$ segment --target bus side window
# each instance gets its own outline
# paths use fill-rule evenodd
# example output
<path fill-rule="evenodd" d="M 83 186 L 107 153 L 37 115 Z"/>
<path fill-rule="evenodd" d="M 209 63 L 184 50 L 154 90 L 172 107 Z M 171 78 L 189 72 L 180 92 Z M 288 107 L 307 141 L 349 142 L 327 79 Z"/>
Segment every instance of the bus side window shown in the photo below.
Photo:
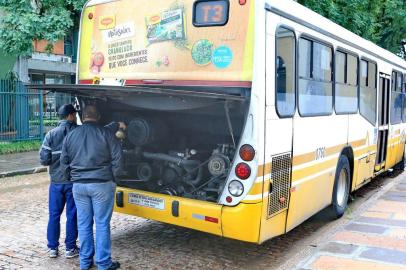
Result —
<path fill-rule="evenodd" d="M 300 38 L 299 43 L 299 112 L 301 116 L 311 116 L 330 115 L 332 112 L 333 103 L 332 78 L 332 48 L 321 43 L 304 38 Z"/>
<path fill-rule="evenodd" d="M 276 35 L 276 104 L 276 108 L 280 117 L 290 117 L 294 115 L 295 111 L 296 96 L 295 93 L 295 70 L 296 60 L 295 56 L 296 46 L 296 41 L 294 32 L 283 27 L 278 27 Z"/>
<path fill-rule="evenodd" d="M 358 72 L 358 59 L 354 56 L 337 50 L 335 60 L 335 108 L 337 114 L 350 113 L 356 113 L 358 109 L 358 80 L 357 76 Z"/>
<path fill-rule="evenodd" d="M 403 107 L 402 118 L 402 122 L 406 123 L 406 74 L 404 74 L 403 79 Z"/>
<path fill-rule="evenodd" d="M 402 76 L 400 72 L 393 71 L 392 74 L 391 105 L 390 109 L 391 111 L 390 116 L 391 124 L 397 124 L 401 123 L 402 119 L 402 112 L 403 94 L 401 93 L 402 89 Z"/>
<path fill-rule="evenodd" d="M 366 118 L 370 123 L 374 125 L 376 121 L 376 99 L 377 95 L 376 91 L 376 83 L 377 69 L 376 64 L 369 62 L 365 60 L 361 60 L 360 77 L 360 101 L 359 105 L 360 107 L 360 114 Z"/>

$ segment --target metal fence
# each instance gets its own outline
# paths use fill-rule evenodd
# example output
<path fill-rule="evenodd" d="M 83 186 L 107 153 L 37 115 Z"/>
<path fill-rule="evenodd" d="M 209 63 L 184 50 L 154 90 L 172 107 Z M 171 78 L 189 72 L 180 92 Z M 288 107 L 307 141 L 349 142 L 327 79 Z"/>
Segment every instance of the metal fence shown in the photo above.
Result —
<path fill-rule="evenodd" d="M 0 141 L 15 141 L 38 140 L 42 140 L 46 132 L 58 125 L 59 120 L 57 112 L 60 106 L 64 104 L 72 103 L 73 99 L 70 94 L 56 93 L 34 90 L 28 90 L 21 81 L 0 80 Z"/>
<path fill-rule="evenodd" d="M 0 80 L 0 141 L 11 141 L 34 140 L 42 139 L 44 134 L 43 111 L 43 96 L 41 92 L 29 92 L 25 86 L 20 81 Z"/>

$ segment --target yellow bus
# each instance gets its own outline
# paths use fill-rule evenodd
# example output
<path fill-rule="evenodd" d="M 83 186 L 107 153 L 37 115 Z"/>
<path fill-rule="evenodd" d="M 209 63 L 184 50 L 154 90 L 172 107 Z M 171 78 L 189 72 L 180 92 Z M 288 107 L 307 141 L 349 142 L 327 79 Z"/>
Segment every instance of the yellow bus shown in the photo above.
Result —
<path fill-rule="evenodd" d="M 84 8 L 81 23 L 77 86 L 45 86 L 49 90 L 76 94 L 80 108 L 94 102 L 103 110 L 103 121 L 126 121 L 128 127 L 122 143 L 125 160 L 123 175 L 117 182 L 115 211 L 177 225 L 247 242 L 260 243 L 289 231 L 325 207 L 329 207 L 337 219 L 344 214 L 349 195 L 377 175 L 393 168 L 404 169 L 406 106 L 406 62 L 395 55 L 363 39 L 293 1 L 283 0 L 90 0 Z"/>

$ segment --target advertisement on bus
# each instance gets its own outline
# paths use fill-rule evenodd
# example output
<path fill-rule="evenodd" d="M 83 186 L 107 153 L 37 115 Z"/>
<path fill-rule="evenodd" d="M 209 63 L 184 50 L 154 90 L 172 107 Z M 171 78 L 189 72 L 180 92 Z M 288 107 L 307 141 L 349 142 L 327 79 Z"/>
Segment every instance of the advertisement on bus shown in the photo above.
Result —
<path fill-rule="evenodd" d="M 174 80 L 189 81 L 202 79 L 216 81 L 252 81 L 253 27 L 253 1 L 247 1 L 243 6 L 236 1 L 180 1 L 152 0 L 146 5 L 140 1 L 122 0 L 87 7 L 83 13 L 80 47 L 79 70 L 79 80 L 91 80 L 95 77 L 131 80 Z"/>

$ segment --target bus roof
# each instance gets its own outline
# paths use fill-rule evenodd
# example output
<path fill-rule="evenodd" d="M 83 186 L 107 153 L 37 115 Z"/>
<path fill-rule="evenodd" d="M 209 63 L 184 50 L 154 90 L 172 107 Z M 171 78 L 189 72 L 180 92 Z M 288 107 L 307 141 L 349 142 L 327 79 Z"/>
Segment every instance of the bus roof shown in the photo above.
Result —
<path fill-rule="evenodd" d="M 100 4 L 111 2 L 116 1 L 120 1 L 118 0 L 89 0 L 85 5 L 85 7 L 94 6 Z"/>

